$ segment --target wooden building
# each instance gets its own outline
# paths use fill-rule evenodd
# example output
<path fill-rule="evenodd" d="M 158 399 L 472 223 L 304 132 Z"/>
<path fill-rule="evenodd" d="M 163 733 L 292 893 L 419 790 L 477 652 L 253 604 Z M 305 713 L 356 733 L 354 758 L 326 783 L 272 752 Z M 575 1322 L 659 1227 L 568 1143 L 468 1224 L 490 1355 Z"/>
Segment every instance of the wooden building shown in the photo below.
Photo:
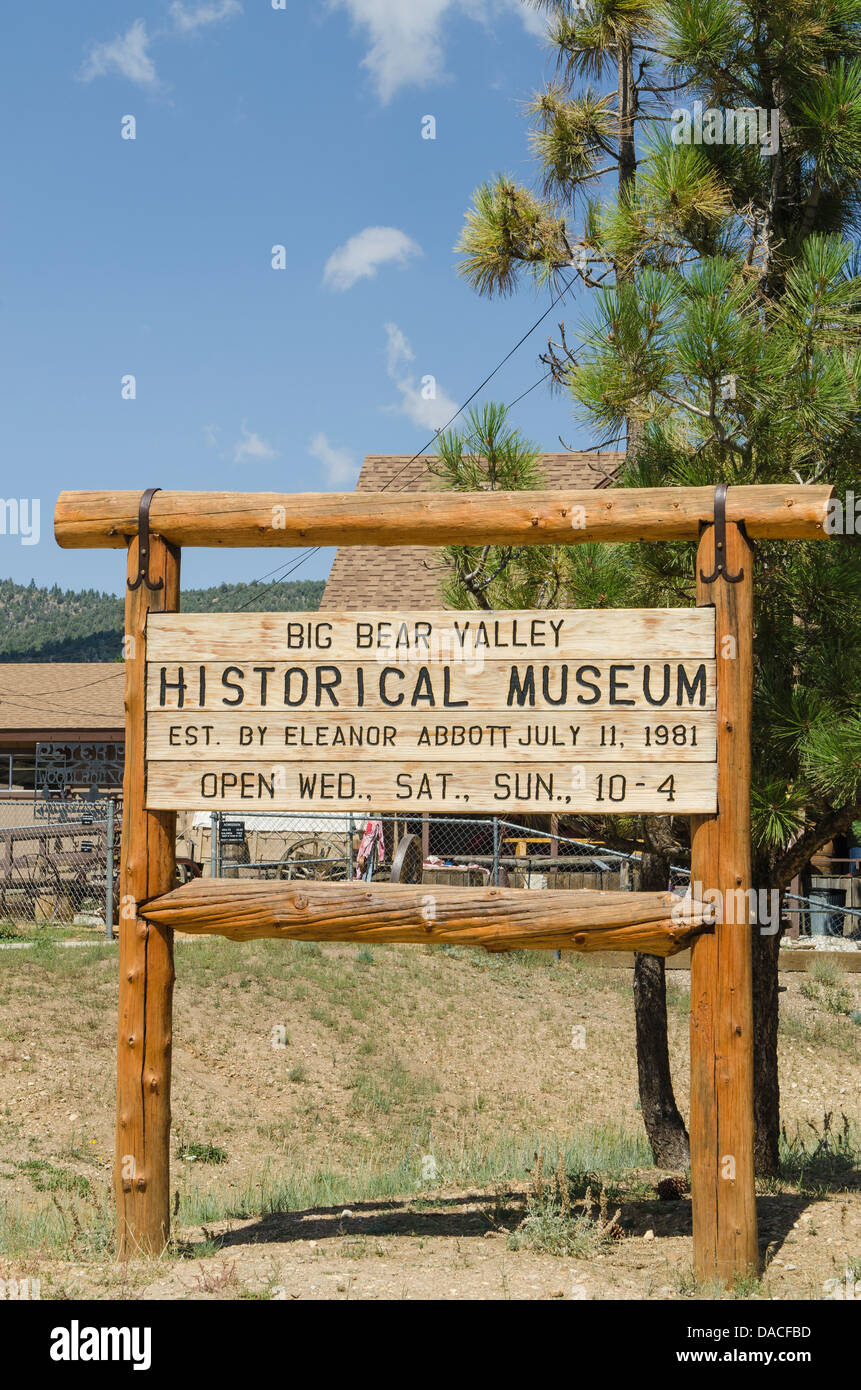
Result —
<path fill-rule="evenodd" d="M 36 747 L 39 742 L 124 742 L 124 665 L 120 662 L 94 663 L 0 663 L 0 795 L 19 791 L 32 796 Z"/>

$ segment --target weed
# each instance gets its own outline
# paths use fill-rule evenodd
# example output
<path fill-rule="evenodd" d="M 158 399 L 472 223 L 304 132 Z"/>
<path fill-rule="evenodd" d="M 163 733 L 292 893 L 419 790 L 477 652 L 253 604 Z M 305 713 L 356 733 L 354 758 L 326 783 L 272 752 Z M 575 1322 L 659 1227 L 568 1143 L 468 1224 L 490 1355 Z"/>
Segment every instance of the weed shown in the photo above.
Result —
<path fill-rule="evenodd" d="M 795 1134 L 790 1136 L 784 1123 L 781 1128 L 780 1144 L 781 1174 L 799 1187 L 803 1191 L 820 1191 L 829 1186 L 844 1184 L 852 1176 L 858 1165 L 860 1155 L 852 1124 L 841 1111 L 842 1127 L 834 1128 L 833 1112 L 826 1112 L 823 1117 L 821 1131 L 813 1121 L 806 1121 L 805 1128 L 811 1134 L 803 1133 L 801 1125 L 797 1123 Z"/>
<path fill-rule="evenodd" d="M 545 1182 L 543 1167 L 543 1149 L 537 1153 L 527 1205 L 527 1213 L 516 1230 L 509 1235 L 508 1245 L 511 1250 L 529 1249 L 534 1252 L 571 1257 L 593 1254 L 602 1246 L 622 1237 L 622 1230 L 619 1224 L 620 1210 L 609 1218 L 606 1188 L 601 1187 L 597 1216 L 593 1211 L 592 1190 L 589 1186 L 582 1201 L 572 1204 L 563 1153 L 560 1147 L 555 1173 Z"/>
<path fill-rule="evenodd" d="M 180 1143 L 177 1149 L 177 1158 L 182 1161 L 196 1161 L 206 1164 L 222 1164 L 227 1162 L 228 1154 L 225 1150 L 209 1141 L 205 1142 L 192 1141 L 190 1142 Z"/>
<path fill-rule="evenodd" d="M 37 1191 L 47 1192 L 62 1191 L 71 1192 L 83 1197 L 91 1194 L 91 1187 L 88 1179 L 69 1170 L 55 1167 L 45 1160 L 33 1160 L 20 1161 L 15 1165 L 27 1176 Z"/>

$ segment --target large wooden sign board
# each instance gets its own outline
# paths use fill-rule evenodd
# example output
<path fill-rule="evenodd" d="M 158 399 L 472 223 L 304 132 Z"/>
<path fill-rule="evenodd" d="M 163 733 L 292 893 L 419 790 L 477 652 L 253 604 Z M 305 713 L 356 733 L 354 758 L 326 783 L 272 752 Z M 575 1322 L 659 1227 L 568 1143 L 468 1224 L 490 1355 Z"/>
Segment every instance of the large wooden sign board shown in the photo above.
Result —
<path fill-rule="evenodd" d="M 624 950 L 663 955 L 691 949 L 691 1181 L 694 1270 L 699 1279 L 731 1282 L 758 1269 L 753 1150 L 752 922 L 716 916 L 706 903 L 751 889 L 750 796 L 753 663 L 753 539 L 824 539 L 834 489 L 824 486 L 720 487 L 412 494 L 69 493 L 58 499 L 54 532 L 62 546 L 127 548 L 124 820 L 122 846 L 115 1188 L 120 1256 L 161 1253 L 170 1234 L 170 1091 L 174 929 L 249 938 L 469 944 L 489 949 Z M 202 879 L 176 887 L 176 808 L 279 809 L 690 814 L 693 883 L 705 893 L 684 903 L 668 892 L 608 892 Z M 181 546 L 537 545 L 697 539 L 697 608 L 687 610 L 592 612 L 179 615 Z"/>
<path fill-rule="evenodd" d="M 147 624 L 146 719 L 146 796 L 148 808 L 472 812 L 711 813 L 716 809 L 716 698 L 714 609 L 530 612 L 223 615 L 150 614 Z"/>

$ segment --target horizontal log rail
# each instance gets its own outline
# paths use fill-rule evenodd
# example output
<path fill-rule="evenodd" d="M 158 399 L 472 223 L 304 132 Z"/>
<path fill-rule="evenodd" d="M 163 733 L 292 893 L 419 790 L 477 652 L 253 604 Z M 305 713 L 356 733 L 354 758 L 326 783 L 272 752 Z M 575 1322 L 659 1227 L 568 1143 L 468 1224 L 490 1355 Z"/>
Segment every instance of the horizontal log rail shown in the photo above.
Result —
<path fill-rule="evenodd" d="M 714 515 L 714 487 L 457 493 L 366 492 L 342 494 L 238 493 L 158 491 L 150 504 L 150 528 L 166 541 L 179 546 L 278 547 L 328 545 L 570 544 L 584 541 L 693 540 Z M 743 522 L 754 539 L 822 538 L 833 488 L 829 486 L 780 485 L 729 486 L 725 513 L 729 522 Z M 137 532 L 141 492 L 78 491 L 61 493 L 55 510 L 55 537 L 63 548 L 124 548 Z"/>
<path fill-rule="evenodd" d="M 469 889 L 460 887 L 198 879 L 143 903 L 139 913 L 150 921 L 185 933 L 222 935 L 238 941 L 265 937 L 315 941 L 448 944 L 479 946 L 491 951 L 522 949 L 597 951 L 632 950 L 667 956 L 687 948 L 695 934 L 709 929 L 715 908 L 667 893 L 642 893 L 584 890 Z"/>

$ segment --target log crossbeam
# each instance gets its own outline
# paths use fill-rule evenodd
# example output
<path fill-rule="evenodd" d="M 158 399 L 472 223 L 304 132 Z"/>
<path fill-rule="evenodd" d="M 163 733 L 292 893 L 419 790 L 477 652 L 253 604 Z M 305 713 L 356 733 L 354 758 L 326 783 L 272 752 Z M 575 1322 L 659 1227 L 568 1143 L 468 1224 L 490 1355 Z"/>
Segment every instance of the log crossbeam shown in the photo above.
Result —
<path fill-rule="evenodd" d="M 640 893 L 593 890 L 543 890 L 423 886 L 197 879 L 147 901 L 140 910 L 145 919 L 181 932 L 220 935 L 236 940 L 267 938 L 323 941 L 476 945 L 491 951 L 522 949 L 594 951 L 642 951 L 667 957 L 689 947 L 694 936 L 711 928 L 715 908 L 668 893 Z"/>
<path fill-rule="evenodd" d="M 570 545 L 586 541 L 693 540 L 714 517 L 714 488 L 707 487 L 578 489 L 534 492 L 412 493 L 402 491 L 337 494 L 236 493 L 156 491 L 149 512 L 149 526 L 168 543 L 179 546 L 305 547 L 312 545 L 434 546 L 480 544 Z M 828 507 L 835 491 L 828 485 L 734 485 L 727 489 L 726 519 L 744 522 L 752 539 L 821 538 L 827 534 Z M 124 548 L 139 529 L 140 492 L 62 492 L 55 509 L 55 537 L 63 548 Z"/>

